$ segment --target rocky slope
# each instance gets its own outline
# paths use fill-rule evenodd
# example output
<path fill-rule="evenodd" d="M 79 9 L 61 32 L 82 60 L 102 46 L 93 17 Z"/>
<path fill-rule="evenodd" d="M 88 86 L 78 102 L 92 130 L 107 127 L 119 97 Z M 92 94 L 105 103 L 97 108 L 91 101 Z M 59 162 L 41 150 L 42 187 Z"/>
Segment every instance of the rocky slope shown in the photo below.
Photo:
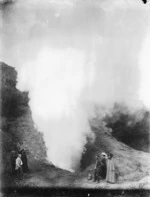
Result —
<path fill-rule="evenodd" d="M 113 189 L 119 189 L 123 190 L 132 189 L 145 189 L 150 190 L 150 154 L 135 150 L 129 147 L 118 141 L 113 137 L 105 133 L 100 133 L 97 146 L 97 151 L 93 152 L 93 155 L 100 153 L 106 150 L 109 146 L 109 148 L 114 155 L 116 166 L 119 173 L 118 179 L 116 184 L 112 184 L 106 183 L 103 179 L 99 184 L 87 179 L 89 173 L 93 174 L 93 170 L 95 161 L 93 157 L 90 165 L 82 171 L 78 171 L 74 173 L 64 170 L 62 170 L 50 165 L 41 163 L 40 168 L 39 166 L 39 171 L 36 170 L 30 174 L 25 175 L 25 179 L 17 184 L 20 186 L 25 187 L 29 187 L 36 188 L 34 187 L 47 188 L 54 188 L 52 187 L 67 188 L 102 189 L 112 190 Z"/>
<path fill-rule="evenodd" d="M 89 142 L 86 147 L 86 152 L 83 156 L 81 162 L 81 169 L 74 173 L 59 169 L 46 163 L 45 159 L 46 155 L 46 150 L 42 135 L 42 134 L 35 130 L 30 109 L 28 105 L 29 98 L 27 92 L 21 92 L 16 89 L 16 80 L 17 74 L 15 69 L 3 63 L 0 63 L 0 74 L 1 84 L 0 89 L 1 95 L 0 99 L 1 107 L 1 129 L 0 133 L 2 138 L 1 142 L 2 150 L 1 154 L 3 157 L 3 164 L 1 170 L 3 173 L 3 182 L 6 186 L 10 186 L 13 181 L 10 176 L 10 171 L 9 158 L 11 149 L 18 150 L 21 148 L 27 149 L 29 161 L 29 166 L 31 170 L 31 174 L 26 174 L 23 181 L 12 183 L 20 186 L 37 187 L 37 186 L 42 187 L 65 187 L 96 188 L 105 188 L 109 189 L 116 188 L 116 189 L 121 188 L 126 189 L 130 188 L 135 189 L 139 188 L 150 189 L 150 153 L 147 153 L 140 151 L 134 149 L 117 140 L 111 134 L 110 129 L 101 123 L 100 124 L 92 123 L 91 128 L 97 137 L 94 143 Z M 108 184 L 102 181 L 99 185 L 87 180 L 88 173 L 93 173 L 93 169 L 95 161 L 95 155 L 104 151 L 113 153 L 118 172 L 119 174 L 118 181 L 115 185 Z"/>
<path fill-rule="evenodd" d="M 9 66 L 2 62 L 0 64 L 0 77 L 1 81 L 0 90 L 1 94 L 0 99 L 0 109 L 1 119 L 0 124 L 1 144 L 1 148 L 2 164 L 1 171 L 4 175 L 9 175 L 10 171 L 10 163 L 9 159 L 11 150 L 15 150 L 17 151 L 22 148 L 26 149 L 28 154 L 28 158 L 30 158 L 30 163 L 32 164 L 34 160 L 44 160 L 46 156 L 46 150 L 44 141 L 41 133 L 36 131 L 31 115 L 31 112 L 28 103 L 29 100 L 27 92 L 21 92 L 16 88 L 17 78 L 17 73 L 14 68 Z"/>
<path fill-rule="evenodd" d="M 96 153 L 101 153 L 101 152 L 106 150 L 106 153 L 109 147 L 109 152 L 113 153 L 117 170 L 119 174 L 117 184 L 112 185 L 106 184 L 105 183 L 101 184 L 101 187 L 110 188 L 117 188 L 131 189 L 129 188 L 136 189 L 144 188 L 146 189 L 150 189 L 150 153 L 146 153 L 142 151 L 139 151 L 135 150 L 121 142 L 118 141 L 113 137 L 109 134 L 105 134 L 101 132 L 100 133 L 98 141 L 99 145 L 99 151 Z M 83 173 L 85 175 L 89 173 L 92 173 L 94 165 L 94 160 L 93 163 L 87 167 Z M 95 187 L 90 183 L 86 181 L 86 183 L 83 183 L 83 187 L 85 185 L 91 187 Z"/>

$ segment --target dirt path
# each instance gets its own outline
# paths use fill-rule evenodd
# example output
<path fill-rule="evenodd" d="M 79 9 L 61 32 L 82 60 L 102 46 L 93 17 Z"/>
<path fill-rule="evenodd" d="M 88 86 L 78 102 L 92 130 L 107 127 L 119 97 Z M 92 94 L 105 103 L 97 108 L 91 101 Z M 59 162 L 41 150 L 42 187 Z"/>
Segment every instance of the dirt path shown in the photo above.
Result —
<path fill-rule="evenodd" d="M 87 180 L 87 177 L 83 174 L 77 173 L 79 174 L 69 172 L 69 171 L 59 169 L 54 167 L 48 166 L 46 167 L 40 171 L 36 172 L 32 172 L 24 175 L 24 180 L 19 182 L 19 186 L 36 187 L 64 187 L 83 188 L 87 188 L 106 189 L 150 189 L 150 177 L 148 176 L 138 181 L 125 181 L 119 182 L 115 184 L 110 184 L 104 181 L 99 182 L 101 183 L 96 183 L 91 180 Z"/>
<path fill-rule="evenodd" d="M 30 163 L 29 164 L 31 171 L 30 173 L 24 175 L 24 181 L 18 181 L 17 184 L 18 186 L 37 187 L 49 187 L 47 188 L 54 187 L 81 188 L 112 189 L 150 189 L 150 153 L 147 153 L 140 151 L 135 150 L 128 146 L 118 141 L 110 135 L 102 134 L 101 135 L 99 143 L 104 145 L 110 148 L 112 153 L 114 154 L 114 158 L 116 166 L 118 169 L 119 178 L 117 184 L 109 184 L 102 180 L 99 184 L 92 181 L 87 180 L 88 173 L 93 173 L 93 171 L 95 160 L 92 161 L 91 165 L 87 166 L 82 173 L 80 172 L 72 173 L 68 171 L 57 168 L 53 166 L 48 163 L 43 163 L 43 161 L 39 162 L 31 159 L 33 158 L 28 158 Z M 99 153 L 100 155 L 101 148 L 99 148 Z"/>

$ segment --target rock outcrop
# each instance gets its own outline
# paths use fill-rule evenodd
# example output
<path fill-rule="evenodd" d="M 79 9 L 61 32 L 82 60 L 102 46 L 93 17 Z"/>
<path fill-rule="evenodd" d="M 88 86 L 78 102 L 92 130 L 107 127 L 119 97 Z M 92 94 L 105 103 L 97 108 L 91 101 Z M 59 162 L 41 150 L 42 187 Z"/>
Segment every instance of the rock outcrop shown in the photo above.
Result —
<path fill-rule="evenodd" d="M 17 73 L 15 69 L 1 62 L 0 65 L 0 77 L 1 81 L 0 86 L 0 94 L 1 92 L 0 101 L 0 109 L 1 119 L 0 123 L 1 145 L 1 152 L 3 164 L 2 172 L 9 172 L 10 170 L 9 158 L 11 150 L 15 150 L 17 151 L 22 148 L 26 149 L 29 159 L 30 157 L 31 163 L 35 160 L 39 160 L 43 161 L 46 157 L 46 151 L 45 144 L 43 138 L 42 133 L 38 132 L 34 127 L 34 124 L 32 118 L 32 113 L 28 104 L 29 99 L 28 96 L 28 92 L 23 92 L 19 91 L 16 87 L 17 81 Z"/>

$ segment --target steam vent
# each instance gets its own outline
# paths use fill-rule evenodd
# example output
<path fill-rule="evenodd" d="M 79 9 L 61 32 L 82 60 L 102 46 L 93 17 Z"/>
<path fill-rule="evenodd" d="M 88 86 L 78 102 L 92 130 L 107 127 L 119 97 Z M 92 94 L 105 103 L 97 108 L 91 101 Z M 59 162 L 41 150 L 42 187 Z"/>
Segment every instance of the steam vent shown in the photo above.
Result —
<path fill-rule="evenodd" d="M 18 151 L 22 149 L 26 150 L 30 170 L 31 170 L 30 174 L 25 174 L 25 178 L 17 184 L 27 187 L 39 185 L 41 187 L 64 186 L 94 188 L 94 184 L 87 181 L 87 175 L 93 172 L 96 154 L 100 154 L 102 151 L 111 152 L 115 155 L 116 165 L 119 172 L 119 184 L 109 185 L 102 183 L 101 187 L 114 188 L 112 189 L 125 188 L 123 189 L 132 188 L 138 188 L 139 186 L 143 188 L 149 188 L 149 173 L 150 169 L 149 150 L 145 147 L 138 147 L 146 152 L 139 151 L 130 147 L 133 146 L 137 149 L 136 144 L 128 146 L 116 139 L 119 137 L 113 137 L 111 128 L 106 126 L 106 124 L 100 122 L 96 119 L 91 120 L 89 124 L 96 137 L 94 143 L 89 140 L 85 146 L 85 151 L 82 156 L 80 163 L 80 169 L 75 172 L 71 172 L 58 168 L 50 163 L 46 159 L 46 149 L 42 134 L 34 128 L 34 124 L 32 118 L 30 109 L 28 103 L 29 103 L 28 92 L 21 92 L 16 87 L 17 72 L 14 68 L 1 62 L 0 65 L 2 83 L 1 84 L 1 113 L 2 117 L 1 126 L 1 146 L 2 162 L 3 164 L 1 169 L 2 181 L 2 187 L 13 187 L 17 185 L 10 173 L 11 170 L 10 165 L 10 152 L 13 150 Z M 149 115 L 146 112 L 146 117 Z"/>

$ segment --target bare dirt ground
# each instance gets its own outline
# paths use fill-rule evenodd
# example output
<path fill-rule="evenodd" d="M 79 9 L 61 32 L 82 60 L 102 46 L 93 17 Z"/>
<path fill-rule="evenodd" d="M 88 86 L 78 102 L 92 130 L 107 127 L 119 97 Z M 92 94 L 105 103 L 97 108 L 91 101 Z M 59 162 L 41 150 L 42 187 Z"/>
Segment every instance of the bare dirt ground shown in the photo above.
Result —
<path fill-rule="evenodd" d="M 72 188 L 73 187 L 82 188 L 109 189 L 150 189 L 150 177 L 148 176 L 138 181 L 131 181 L 119 182 L 115 184 L 110 184 L 108 183 L 103 180 L 99 183 L 96 183 L 91 180 L 87 180 L 87 177 L 85 177 L 81 174 L 70 173 L 70 172 L 65 171 L 51 168 L 51 167 L 48 168 L 39 172 L 27 174 L 24 176 L 24 180 L 23 181 L 19 181 L 16 183 L 20 186 L 35 187 L 68 187 Z"/>
<path fill-rule="evenodd" d="M 106 183 L 103 179 L 100 183 L 96 183 L 91 180 L 87 180 L 88 174 L 93 172 L 94 165 L 95 161 L 93 161 L 91 165 L 87 166 L 87 168 L 82 171 L 80 171 L 73 173 L 66 170 L 59 169 L 54 166 L 47 163 L 31 161 L 29 157 L 28 162 L 29 160 L 30 173 L 24 174 L 24 179 L 20 181 L 13 179 L 13 183 L 12 186 L 27 187 L 46 187 L 50 188 L 59 187 L 75 188 L 108 189 L 146 189 L 150 190 L 150 153 L 146 153 L 141 151 L 137 151 L 118 141 L 110 135 L 106 135 L 102 134 L 100 143 L 110 147 L 114 155 L 114 159 L 119 173 L 118 180 L 116 184 L 112 184 Z M 8 186 L 9 182 L 7 185 Z"/>
<path fill-rule="evenodd" d="M 111 136 L 102 134 L 102 140 L 101 144 L 104 143 L 106 147 L 108 145 L 114 154 L 114 157 L 119 174 L 117 184 L 112 184 L 106 183 L 103 179 L 100 183 L 96 183 L 91 180 L 87 180 L 88 173 L 93 173 L 94 161 L 93 161 L 92 165 L 87 166 L 87 168 L 83 171 L 73 173 L 68 171 L 57 168 L 47 163 L 35 163 L 30 166 L 31 172 L 24 175 L 24 179 L 21 181 L 14 180 L 14 184 L 23 187 L 60 187 L 79 188 L 114 189 L 146 189 L 150 190 L 150 153 L 147 153 L 140 151 L 135 150 L 120 142 Z"/>

